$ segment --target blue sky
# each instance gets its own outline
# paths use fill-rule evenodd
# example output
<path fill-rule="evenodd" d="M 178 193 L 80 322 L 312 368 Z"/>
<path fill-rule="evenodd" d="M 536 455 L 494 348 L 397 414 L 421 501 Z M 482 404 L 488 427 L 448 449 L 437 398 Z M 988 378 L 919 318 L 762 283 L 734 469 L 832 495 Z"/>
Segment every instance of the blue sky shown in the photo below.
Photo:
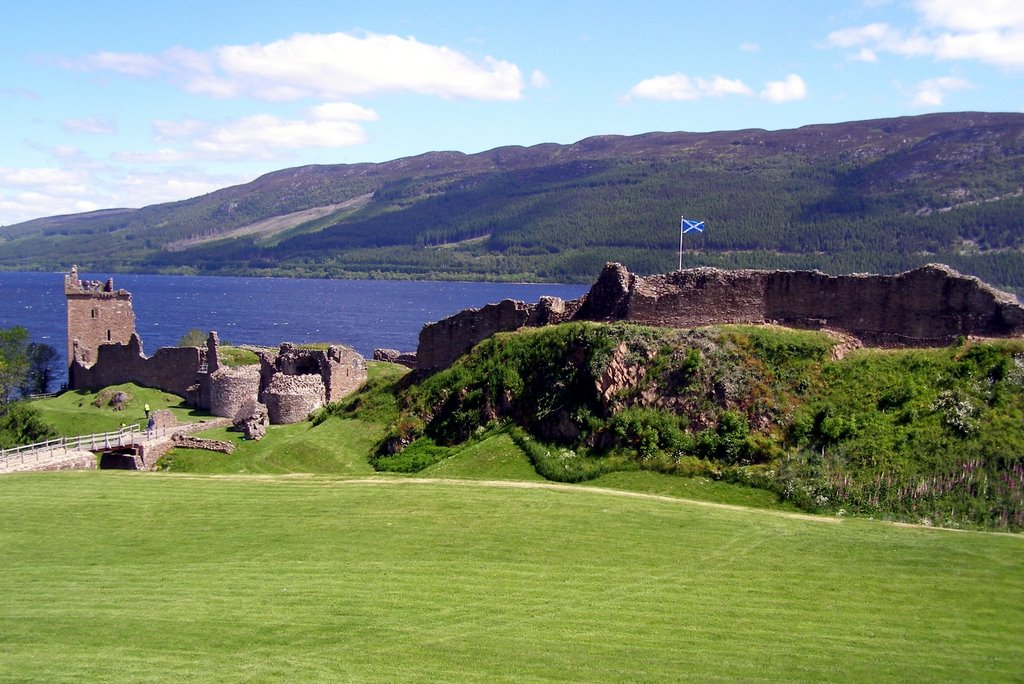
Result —
<path fill-rule="evenodd" d="M 501 146 L 575 142 L 590 135 L 796 127 L 801 125 L 948 111 L 1024 111 L 1024 0 L 889 0 L 657 2 L 394 2 L 214 1 L 138 2 L 5 0 L 0 13 L 0 226 L 42 216 L 113 207 L 134 207 L 195 196 L 278 169 L 312 163 L 377 162 L 439 149 L 477 152 Z"/>

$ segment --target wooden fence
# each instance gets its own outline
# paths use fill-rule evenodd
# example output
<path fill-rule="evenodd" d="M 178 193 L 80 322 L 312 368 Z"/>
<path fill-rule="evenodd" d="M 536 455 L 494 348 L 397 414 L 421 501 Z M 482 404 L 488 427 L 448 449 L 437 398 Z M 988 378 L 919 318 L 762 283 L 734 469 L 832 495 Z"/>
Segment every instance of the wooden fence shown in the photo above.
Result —
<path fill-rule="evenodd" d="M 57 456 L 72 451 L 96 451 L 138 444 L 146 438 L 146 432 L 142 424 L 132 424 L 118 430 L 110 432 L 58 438 L 42 442 L 0 450 L 0 471 L 9 469 L 16 465 L 52 460 Z"/>

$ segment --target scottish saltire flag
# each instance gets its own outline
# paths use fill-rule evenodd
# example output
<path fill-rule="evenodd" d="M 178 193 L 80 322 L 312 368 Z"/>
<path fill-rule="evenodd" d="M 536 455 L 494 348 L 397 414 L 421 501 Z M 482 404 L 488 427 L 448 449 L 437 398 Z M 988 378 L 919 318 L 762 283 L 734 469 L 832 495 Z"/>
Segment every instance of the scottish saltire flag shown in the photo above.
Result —
<path fill-rule="evenodd" d="M 684 234 L 694 232 L 702 233 L 705 229 L 705 225 L 704 221 L 689 220 L 682 217 L 681 222 L 681 232 Z"/>

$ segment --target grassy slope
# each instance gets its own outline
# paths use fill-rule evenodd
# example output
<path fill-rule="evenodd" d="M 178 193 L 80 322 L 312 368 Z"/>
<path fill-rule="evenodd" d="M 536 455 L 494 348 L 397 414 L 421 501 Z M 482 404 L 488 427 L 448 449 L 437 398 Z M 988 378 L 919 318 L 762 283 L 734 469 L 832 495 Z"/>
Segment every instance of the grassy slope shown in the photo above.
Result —
<path fill-rule="evenodd" d="M 855 350 L 840 360 L 829 360 L 834 341 L 821 333 L 762 326 L 720 326 L 682 331 L 623 325 L 567 324 L 496 335 L 480 344 L 453 366 L 400 393 L 400 412 L 389 419 L 388 440 L 412 442 L 403 452 L 374 459 L 378 468 L 404 471 L 451 456 L 437 444 L 461 450 L 483 425 L 516 423 L 534 439 L 516 439 L 540 474 L 554 481 L 581 482 L 616 471 L 641 469 L 685 476 L 700 475 L 755 485 L 767 490 L 763 496 L 746 493 L 752 506 L 776 501 L 776 493 L 806 510 L 839 511 L 954 527 L 1024 528 L 1024 464 L 1024 343 L 1020 340 L 977 342 L 937 349 Z M 722 487 L 624 475 L 609 481 L 699 495 Z M 596 391 L 617 349 L 625 349 L 616 372 L 627 381 L 611 400 Z M 360 410 L 341 407 L 339 414 L 361 416 Z"/>
<path fill-rule="evenodd" d="M 147 402 L 153 411 L 169 408 L 180 422 L 196 421 L 207 415 L 185 405 L 180 396 L 127 383 L 113 386 L 101 392 L 80 390 L 67 392 L 56 397 L 32 402 L 32 407 L 38 411 L 42 419 L 64 435 L 80 435 L 117 430 L 123 422 L 130 425 L 141 423 L 144 429 L 146 419 L 144 408 Z M 118 391 L 123 391 L 131 396 L 123 411 L 115 411 L 105 402 L 99 408 L 92 403 L 102 394 L 106 398 Z"/>
<path fill-rule="evenodd" d="M 315 473 L 364 475 L 374 473 L 365 457 L 383 431 L 379 426 L 359 420 L 331 419 L 314 428 L 308 422 L 271 427 L 266 436 L 258 442 L 244 440 L 242 433 L 221 428 L 202 432 L 200 436 L 236 443 L 236 451 L 230 455 L 197 449 L 174 449 L 161 463 L 162 467 L 181 472 L 210 473 Z"/>
<path fill-rule="evenodd" d="M 824 522 L 587 492 L 439 485 L 399 480 L 390 485 L 291 477 L 229 478 L 89 472 L 5 476 L 0 484 L 0 679 L 47 681 L 291 680 L 448 681 L 756 679 L 785 680 L 1020 680 L 1024 669 L 1024 540 L 1008 536 L 905 528 L 865 521 Z"/>
<path fill-rule="evenodd" d="M 420 471 L 419 475 L 427 477 L 438 477 L 472 479 L 496 479 L 522 481 L 545 481 L 537 473 L 521 450 L 514 444 L 507 434 L 498 434 L 470 445 L 443 461 Z"/>

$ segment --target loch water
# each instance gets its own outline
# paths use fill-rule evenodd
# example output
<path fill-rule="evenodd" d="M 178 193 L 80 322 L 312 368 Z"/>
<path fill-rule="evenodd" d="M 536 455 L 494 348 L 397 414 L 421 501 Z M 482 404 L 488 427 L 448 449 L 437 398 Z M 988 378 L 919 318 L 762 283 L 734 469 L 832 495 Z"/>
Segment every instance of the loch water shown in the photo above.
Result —
<path fill-rule="evenodd" d="M 461 311 L 510 298 L 534 303 L 544 294 L 573 300 L 587 291 L 587 286 L 577 285 L 423 281 L 350 280 L 113 274 L 114 287 L 131 291 L 137 329 L 147 356 L 161 347 L 174 345 L 190 329 L 215 330 L 225 343 L 276 346 L 283 342 L 303 343 L 326 342 L 348 344 L 369 359 L 375 347 L 415 351 L 421 326 Z M 65 366 L 67 327 L 63 273 L 0 272 L 0 329 L 18 325 L 28 329 L 33 341 L 50 344 L 58 351 Z M 105 281 L 112 274 L 80 273 L 80 279 Z"/>

